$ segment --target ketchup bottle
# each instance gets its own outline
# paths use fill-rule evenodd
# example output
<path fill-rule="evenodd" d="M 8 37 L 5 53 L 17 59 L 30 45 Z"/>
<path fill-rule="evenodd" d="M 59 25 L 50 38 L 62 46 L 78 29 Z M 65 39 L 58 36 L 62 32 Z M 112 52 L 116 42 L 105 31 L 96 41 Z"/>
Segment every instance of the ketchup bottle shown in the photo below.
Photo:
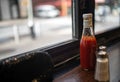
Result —
<path fill-rule="evenodd" d="M 80 43 L 80 60 L 81 68 L 85 70 L 94 70 L 95 69 L 96 57 L 97 42 L 95 36 L 94 35 L 92 21 L 92 14 L 90 13 L 88 14 L 83 14 L 83 30 L 82 37 Z"/>

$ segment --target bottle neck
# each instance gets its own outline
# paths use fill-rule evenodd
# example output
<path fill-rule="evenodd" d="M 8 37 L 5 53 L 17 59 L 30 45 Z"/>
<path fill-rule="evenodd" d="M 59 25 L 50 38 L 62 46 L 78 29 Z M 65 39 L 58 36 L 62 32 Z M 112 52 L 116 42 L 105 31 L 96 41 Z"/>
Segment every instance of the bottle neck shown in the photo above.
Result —
<path fill-rule="evenodd" d="M 83 22 L 84 28 L 88 28 L 93 27 L 92 23 L 92 19 L 88 19 L 86 20 L 85 18 Z"/>
<path fill-rule="evenodd" d="M 84 26 L 83 31 L 83 35 L 86 36 L 94 36 L 93 28 L 92 23 L 92 21 L 90 20 L 84 20 L 83 28 Z"/>

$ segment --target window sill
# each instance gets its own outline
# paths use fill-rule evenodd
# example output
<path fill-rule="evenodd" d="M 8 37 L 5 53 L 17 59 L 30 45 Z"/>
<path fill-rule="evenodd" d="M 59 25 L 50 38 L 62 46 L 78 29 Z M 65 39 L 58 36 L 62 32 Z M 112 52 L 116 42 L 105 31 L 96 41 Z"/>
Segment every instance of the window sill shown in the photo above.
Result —
<path fill-rule="evenodd" d="M 65 73 L 64 73 L 59 76 L 55 78 L 53 82 L 70 82 L 68 81 L 73 82 L 89 82 L 87 81 L 92 82 L 96 82 L 94 78 L 94 71 L 83 71 L 80 67 L 78 62 L 75 63 L 75 61 L 72 61 L 72 65 L 73 67 L 73 65 L 78 64 L 70 70 Z M 120 55 L 120 51 L 119 53 L 120 49 L 120 42 L 118 43 L 112 44 L 111 46 L 107 47 L 107 49 L 109 57 L 110 72 L 110 81 L 113 82 L 118 82 L 120 79 L 120 73 L 119 68 L 120 68 L 119 64 L 120 60 L 119 62 Z M 69 67 L 64 68 L 64 70 L 70 68 L 71 66 Z M 63 65 L 66 66 L 68 65 Z"/>

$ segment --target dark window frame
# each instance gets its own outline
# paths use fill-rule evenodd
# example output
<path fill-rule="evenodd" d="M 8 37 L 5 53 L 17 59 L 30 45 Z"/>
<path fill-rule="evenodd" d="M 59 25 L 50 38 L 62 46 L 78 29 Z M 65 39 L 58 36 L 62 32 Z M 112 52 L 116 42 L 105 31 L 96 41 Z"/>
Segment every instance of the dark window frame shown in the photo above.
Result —
<path fill-rule="evenodd" d="M 47 52 L 50 54 L 53 61 L 55 67 L 59 66 L 67 62 L 79 57 L 79 44 L 81 37 L 82 33 L 83 23 L 82 14 L 85 13 L 93 13 L 93 15 L 94 15 L 95 1 L 93 0 L 72 0 L 72 7 L 73 5 L 72 10 L 73 11 L 72 18 L 72 31 L 73 31 L 72 33 L 73 39 L 69 40 L 65 42 L 63 42 L 47 47 L 41 48 L 27 52 L 23 53 L 22 54 L 29 54 L 34 53 L 38 51 L 42 51 Z M 110 30 L 104 33 L 98 34 L 96 36 L 98 43 L 98 45 L 106 45 L 111 43 L 111 40 L 113 44 L 113 41 L 119 41 L 120 37 L 119 32 L 120 34 L 120 28 L 118 28 L 120 27 L 116 28 L 112 30 Z M 93 17 L 93 26 L 94 24 L 94 16 Z M 17 54 L 20 55 L 21 55 L 21 54 Z"/>
<path fill-rule="evenodd" d="M 72 22 L 73 20 L 72 25 L 73 25 L 72 28 L 72 33 L 73 39 L 63 43 L 60 43 L 56 45 L 54 45 L 48 48 L 44 49 L 43 50 L 49 53 L 53 58 L 53 59 L 55 66 L 58 66 L 71 60 L 79 57 L 79 43 L 81 38 L 83 26 L 83 20 L 82 15 L 85 13 L 92 13 L 93 15 L 93 29 L 94 27 L 94 22 L 95 24 L 94 18 L 95 20 L 94 16 L 95 2 L 95 0 L 72 0 Z M 103 33 L 95 35 L 97 39 L 98 45 L 98 46 L 100 45 L 104 45 L 108 46 L 112 44 L 114 42 L 118 42 L 120 39 L 120 34 L 119 36 L 120 30 L 120 28 L 118 27 L 116 28 L 115 28 L 111 30 L 109 30 Z"/>
<path fill-rule="evenodd" d="M 25 53 L 23 54 L 27 54 L 33 52 L 31 53 L 35 52 L 40 51 L 48 52 L 51 56 L 55 67 L 59 66 L 69 61 L 71 61 L 71 60 L 79 57 L 79 44 L 82 33 L 83 21 L 82 17 L 83 13 L 93 13 L 94 16 L 94 0 L 88 1 L 90 0 L 72 0 L 72 34 L 73 38 L 72 39 L 65 42 L 63 42 L 47 47 L 37 49 L 30 52 Z M 79 6 L 80 5 L 82 6 Z M 94 20 L 93 21 L 94 23 Z"/>

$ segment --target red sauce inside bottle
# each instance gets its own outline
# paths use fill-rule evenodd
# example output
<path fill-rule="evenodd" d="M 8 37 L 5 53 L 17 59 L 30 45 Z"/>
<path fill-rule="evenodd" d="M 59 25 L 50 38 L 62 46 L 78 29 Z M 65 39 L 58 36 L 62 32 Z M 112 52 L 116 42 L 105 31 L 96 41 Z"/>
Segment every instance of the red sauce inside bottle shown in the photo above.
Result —
<path fill-rule="evenodd" d="M 80 44 L 80 61 L 82 69 L 93 70 L 95 69 L 96 55 L 96 51 L 97 45 L 96 38 L 93 36 L 82 36 L 82 38 Z"/>

